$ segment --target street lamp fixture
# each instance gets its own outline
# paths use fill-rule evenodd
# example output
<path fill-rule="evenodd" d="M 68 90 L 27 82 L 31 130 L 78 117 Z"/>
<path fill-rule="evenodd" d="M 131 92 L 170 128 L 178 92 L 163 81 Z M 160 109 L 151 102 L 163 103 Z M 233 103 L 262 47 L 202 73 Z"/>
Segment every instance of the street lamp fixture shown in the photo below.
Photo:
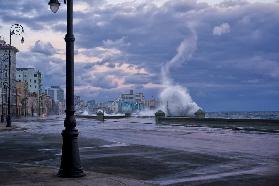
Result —
<path fill-rule="evenodd" d="M 85 176 L 81 166 L 79 151 L 78 142 L 78 137 L 79 133 L 76 127 L 76 121 L 74 113 L 75 113 L 74 102 L 74 44 L 75 38 L 73 32 L 73 0 L 64 0 L 64 3 L 67 4 L 67 33 L 65 37 L 66 47 L 66 112 L 66 117 L 64 121 L 64 125 L 65 129 L 62 132 L 63 141 L 62 150 L 60 169 L 57 176 L 64 177 L 69 177 L 71 178 L 76 177 L 80 177 Z M 58 0 L 50 0 L 49 3 L 51 11 L 55 13 L 58 11 L 60 4 Z"/>
<path fill-rule="evenodd" d="M 48 3 L 52 12 L 55 13 L 58 11 L 60 4 L 61 3 L 57 0 L 50 0 L 49 3 Z"/>
<path fill-rule="evenodd" d="M 10 29 L 10 35 L 9 57 L 9 67 L 8 72 L 9 76 L 8 81 L 9 82 L 8 89 L 8 113 L 6 119 L 7 124 L 6 127 L 11 127 L 11 110 L 10 106 L 11 102 L 11 49 L 12 45 L 11 44 L 12 40 L 12 36 L 14 35 L 18 35 L 20 36 L 24 33 L 24 29 L 22 25 L 18 24 L 13 24 Z M 25 42 L 24 41 L 24 38 L 22 36 L 21 43 Z"/>
<path fill-rule="evenodd" d="M 21 42 L 22 45 L 24 42 L 24 37 L 22 37 Z"/>

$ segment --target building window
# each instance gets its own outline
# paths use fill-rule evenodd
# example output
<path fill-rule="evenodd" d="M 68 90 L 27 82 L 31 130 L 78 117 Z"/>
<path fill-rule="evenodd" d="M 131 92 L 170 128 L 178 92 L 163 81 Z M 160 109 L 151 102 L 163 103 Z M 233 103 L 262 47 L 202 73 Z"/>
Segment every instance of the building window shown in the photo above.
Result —
<path fill-rule="evenodd" d="M 31 84 L 30 87 L 32 87 Z"/>
<path fill-rule="evenodd" d="M 36 88 L 37 88 L 36 84 L 35 87 Z"/>
<path fill-rule="evenodd" d="M 34 74 L 34 77 L 37 77 L 37 74 Z"/>
<path fill-rule="evenodd" d="M 36 80 L 34 80 L 34 83 L 36 83 Z"/>

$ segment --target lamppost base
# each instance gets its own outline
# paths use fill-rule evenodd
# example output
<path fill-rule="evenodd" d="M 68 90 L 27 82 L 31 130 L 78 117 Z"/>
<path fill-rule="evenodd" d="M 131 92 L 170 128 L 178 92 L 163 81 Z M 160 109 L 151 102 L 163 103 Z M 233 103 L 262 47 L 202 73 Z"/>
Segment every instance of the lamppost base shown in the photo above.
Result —
<path fill-rule="evenodd" d="M 60 169 L 57 175 L 58 176 L 64 178 L 78 178 L 86 176 L 86 175 L 83 171 L 82 169 L 78 170 L 65 171 L 62 169 Z"/>
<path fill-rule="evenodd" d="M 6 127 L 11 127 L 11 119 L 10 115 L 7 115 L 6 120 L 7 124 Z"/>
<path fill-rule="evenodd" d="M 60 177 L 69 178 L 76 178 L 85 176 L 85 174 L 81 166 L 79 153 L 78 140 L 78 130 L 75 129 L 69 130 L 66 129 L 62 131 L 63 142 L 61 162 L 60 169 L 57 175 Z"/>
<path fill-rule="evenodd" d="M 1 123 L 4 123 L 4 115 L 1 115 Z"/>

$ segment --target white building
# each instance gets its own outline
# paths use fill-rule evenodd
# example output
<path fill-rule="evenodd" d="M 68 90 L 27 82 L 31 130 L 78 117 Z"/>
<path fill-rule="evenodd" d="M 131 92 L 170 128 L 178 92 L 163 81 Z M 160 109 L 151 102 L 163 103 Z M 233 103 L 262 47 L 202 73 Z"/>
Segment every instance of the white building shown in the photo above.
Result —
<path fill-rule="evenodd" d="M 16 71 L 16 80 L 20 82 L 24 81 L 25 82 L 28 84 L 28 92 L 31 93 L 35 93 L 39 95 L 44 92 L 42 92 L 43 87 L 42 83 L 43 79 L 42 74 L 40 71 L 34 68 L 17 68 Z"/>
<path fill-rule="evenodd" d="M 116 110 L 118 109 L 118 112 L 125 113 L 131 113 L 135 111 L 143 110 L 144 108 L 144 97 L 143 93 L 134 93 L 133 90 L 130 90 L 130 93 L 126 94 L 121 94 L 121 95 L 118 102 L 113 103 L 113 109 Z"/>
<path fill-rule="evenodd" d="M 58 86 L 52 86 L 48 88 L 45 91 L 45 93 L 51 97 L 55 102 L 63 102 L 64 100 L 64 90 Z"/>
<path fill-rule="evenodd" d="M 130 90 L 130 93 L 126 94 L 121 94 L 121 100 L 125 102 L 134 103 L 138 102 L 143 103 L 144 101 L 144 97 L 143 93 L 136 93 L 134 94 L 133 90 Z"/>
<path fill-rule="evenodd" d="M 0 68 L 0 78 L 1 98 L 6 96 L 8 92 L 7 85 L 8 87 L 9 77 L 9 52 L 10 50 L 11 60 L 11 67 L 10 71 L 11 75 L 10 74 L 11 82 L 10 80 L 11 86 L 10 84 L 11 90 L 11 106 L 12 108 L 11 113 L 15 113 L 16 97 L 16 54 L 18 51 L 15 47 L 11 46 L 1 39 L 1 36 L 0 38 L 0 63 L 1 61 Z M 5 106 L 6 99 L 3 99 Z M 1 105 L 2 103 L 2 98 L 0 103 Z M 6 85 L 6 88 L 4 88 L 4 85 Z M 2 94 L 3 92 L 3 96 Z"/>

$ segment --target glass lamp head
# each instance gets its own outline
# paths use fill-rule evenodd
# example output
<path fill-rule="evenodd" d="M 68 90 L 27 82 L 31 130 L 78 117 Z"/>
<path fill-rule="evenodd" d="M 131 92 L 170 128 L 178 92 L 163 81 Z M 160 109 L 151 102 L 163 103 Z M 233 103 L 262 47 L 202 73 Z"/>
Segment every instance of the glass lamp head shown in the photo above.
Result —
<path fill-rule="evenodd" d="M 58 11 L 60 4 L 61 3 L 57 0 L 50 0 L 49 3 L 48 3 L 52 12 L 55 13 Z"/>

